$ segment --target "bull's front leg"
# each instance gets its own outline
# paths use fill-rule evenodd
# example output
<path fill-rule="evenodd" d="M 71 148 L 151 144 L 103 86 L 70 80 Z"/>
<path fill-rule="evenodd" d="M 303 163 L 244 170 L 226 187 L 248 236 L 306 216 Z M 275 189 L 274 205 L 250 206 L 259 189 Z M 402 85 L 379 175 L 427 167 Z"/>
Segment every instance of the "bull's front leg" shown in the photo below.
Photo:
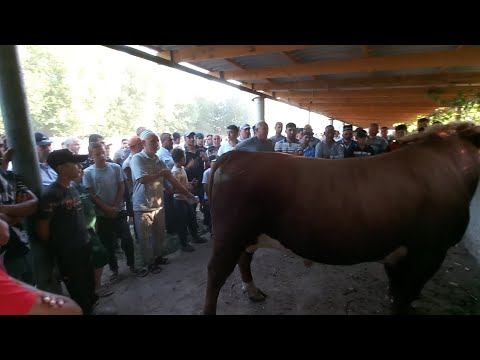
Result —
<path fill-rule="evenodd" d="M 250 300 L 256 302 L 260 302 L 266 300 L 266 294 L 256 287 L 254 283 L 251 271 L 251 264 L 253 257 L 253 253 L 243 251 L 239 259 L 238 264 L 240 270 L 242 281 L 242 288 L 244 292 L 246 292 Z"/>

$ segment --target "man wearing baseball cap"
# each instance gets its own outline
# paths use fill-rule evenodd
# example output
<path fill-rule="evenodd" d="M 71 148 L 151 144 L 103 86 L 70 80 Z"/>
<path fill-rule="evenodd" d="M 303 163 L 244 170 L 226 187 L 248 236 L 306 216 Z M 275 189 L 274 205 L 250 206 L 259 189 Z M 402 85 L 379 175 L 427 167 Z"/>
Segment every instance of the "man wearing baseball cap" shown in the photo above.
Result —
<path fill-rule="evenodd" d="M 35 136 L 37 155 L 38 155 L 41 179 L 43 188 L 45 188 L 55 181 L 57 177 L 57 173 L 48 165 L 46 160 L 51 151 L 51 145 L 52 143 L 46 134 L 39 132 L 35 132 L 34 136 Z"/>
<path fill-rule="evenodd" d="M 61 277 L 64 282 L 71 297 L 82 309 L 84 314 L 90 314 L 98 297 L 95 293 L 94 268 L 91 259 L 91 250 L 81 201 L 78 192 L 71 182 L 81 174 L 81 162 L 87 159 L 88 155 L 76 155 L 67 149 L 52 151 L 47 158 L 47 164 L 59 174 L 57 180 L 46 188 L 40 199 L 38 219 L 36 226 L 36 232 L 39 239 L 49 244 L 49 248 L 56 260 Z"/>
<path fill-rule="evenodd" d="M 198 133 L 195 134 L 196 144 L 199 148 L 203 148 L 204 146 L 205 137 L 203 133 L 198 132 Z"/>
<path fill-rule="evenodd" d="M 249 124 L 245 123 L 240 126 L 240 130 L 238 140 L 241 141 L 245 140 L 251 137 L 251 134 L 250 130 L 251 128 Z"/>

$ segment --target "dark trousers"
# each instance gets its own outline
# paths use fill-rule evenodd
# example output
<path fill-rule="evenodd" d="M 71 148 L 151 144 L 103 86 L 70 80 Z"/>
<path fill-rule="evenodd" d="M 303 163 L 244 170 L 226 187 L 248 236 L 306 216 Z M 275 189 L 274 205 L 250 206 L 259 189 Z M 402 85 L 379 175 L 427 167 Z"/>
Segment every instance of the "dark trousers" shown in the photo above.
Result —
<path fill-rule="evenodd" d="M 91 314 L 94 304 L 98 298 L 95 291 L 94 267 L 91 258 L 91 252 L 90 243 L 77 250 L 68 254 L 57 256 L 57 262 L 62 280 L 64 281 L 70 296 L 82 309 L 85 315 Z"/>
<path fill-rule="evenodd" d="M 210 232 L 211 229 L 211 216 L 209 207 L 208 200 L 204 200 L 202 210 L 204 217 L 203 224 L 207 227 Z"/>
<path fill-rule="evenodd" d="M 174 199 L 174 206 L 176 218 L 176 231 L 178 235 L 181 245 L 186 245 L 188 241 L 187 240 L 187 227 L 190 231 L 190 232 L 194 238 L 198 237 L 198 226 L 195 213 L 191 205 L 187 201 Z"/>
<path fill-rule="evenodd" d="M 118 272 L 118 262 L 115 253 L 114 243 L 118 237 L 121 239 L 121 246 L 126 256 L 128 266 L 134 266 L 134 254 L 133 239 L 130 232 L 130 228 L 127 219 L 126 211 L 121 211 L 118 217 L 114 218 L 110 218 L 99 216 L 97 218 L 96 226 L 97 234 L 101 241 L 107 251 L 109 262 L 109 267 L 112 272 Z"/>
<path fill-rule="evenodd" d="M 165 211 L 165 223 L 166 229 L 168 233 L 174 233 L 175 231 L 175 212 L 173 194 L 170 193 L 166 191 L 164 191 Z"/>

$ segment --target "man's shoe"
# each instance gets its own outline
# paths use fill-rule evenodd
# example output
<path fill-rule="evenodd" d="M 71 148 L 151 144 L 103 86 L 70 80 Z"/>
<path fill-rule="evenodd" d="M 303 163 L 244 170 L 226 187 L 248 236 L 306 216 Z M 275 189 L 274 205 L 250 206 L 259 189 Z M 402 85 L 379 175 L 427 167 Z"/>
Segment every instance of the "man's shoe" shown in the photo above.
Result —
<path fill-rule="evenodd" d="M 185 244 L 187 245 L 182 245 L 181 247 L 181 251 L 186 252 L 191 252 L 195 251 L 195 248 L 189 244 Z"/>
<path fill-rule="evenodd" d="M 206 240 L 205 238 L 201 236 L 197 236 L 192 239 L 192 243 L 205 243 L 207 242 L 207 238 Z"/>

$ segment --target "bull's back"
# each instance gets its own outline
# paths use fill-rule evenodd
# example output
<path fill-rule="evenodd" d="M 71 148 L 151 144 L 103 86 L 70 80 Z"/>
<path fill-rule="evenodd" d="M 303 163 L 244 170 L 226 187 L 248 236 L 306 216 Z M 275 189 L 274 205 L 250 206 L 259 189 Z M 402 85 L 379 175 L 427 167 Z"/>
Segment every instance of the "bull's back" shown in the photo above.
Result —
<path fill-rule="evenodd" d="M 445 171 L 446 159 L 434 166 L 430 162 L 422 163 L 424 157 L 432 161 L 429 156 L 415 157 L 408 154 L 412 150 L 363 159 L 328 160 L 297 157 L 278 153 L 262 153 L 235 151 L 225 154 L 217 161 L 211 182 L 212 189 L 211 206 L 213 220 L 217 219 L 220 225 L 227 224 L 240 232 L 253 228 L 255 236 L 264 233 L 300 255 L 321 262 L 336 264 L 361 262 L 378 259 L 408 241 L 426 241 L 425 232 L 431 235 L 436 229 L 424 224 L 432 213 L 432 219 L 447 225 L 459 216 L 451 215 L 451 210 L 466 202 L 457 197 L 448 202 L 441 186 L 428 186 L 439 179 L 452 179 L 450 171 Z M 426 208 L 421 222 L 415 214 L 421 207 Z M 445 231 L 445 226 L 438 230 L 438 237 Z M 417 159 L 412 172 L 411 158 Z"/>
<path fill-rule="evenodd" d="M 216 162 L 212 171 L 209 183 L 211 198 L 211 206 L 215 206 L 219 202 L 236 200 L 238 202 L 245 200 L 245 195 L 255 195 L 260 196 L 266 192 L 270 193 L 271 189 L 275 187 L 274 183 L 277 179 L 282 178 L 282 169 L 285 169 L 285 157 L 289 157 L 288 155 L 277 153 L 256 152 L 244 151 L 230 151 L 219 158 Z M 285 175 L 281 181 L 285 182 Z M 248 200 L 255 200 L 249 197 Z"/>

